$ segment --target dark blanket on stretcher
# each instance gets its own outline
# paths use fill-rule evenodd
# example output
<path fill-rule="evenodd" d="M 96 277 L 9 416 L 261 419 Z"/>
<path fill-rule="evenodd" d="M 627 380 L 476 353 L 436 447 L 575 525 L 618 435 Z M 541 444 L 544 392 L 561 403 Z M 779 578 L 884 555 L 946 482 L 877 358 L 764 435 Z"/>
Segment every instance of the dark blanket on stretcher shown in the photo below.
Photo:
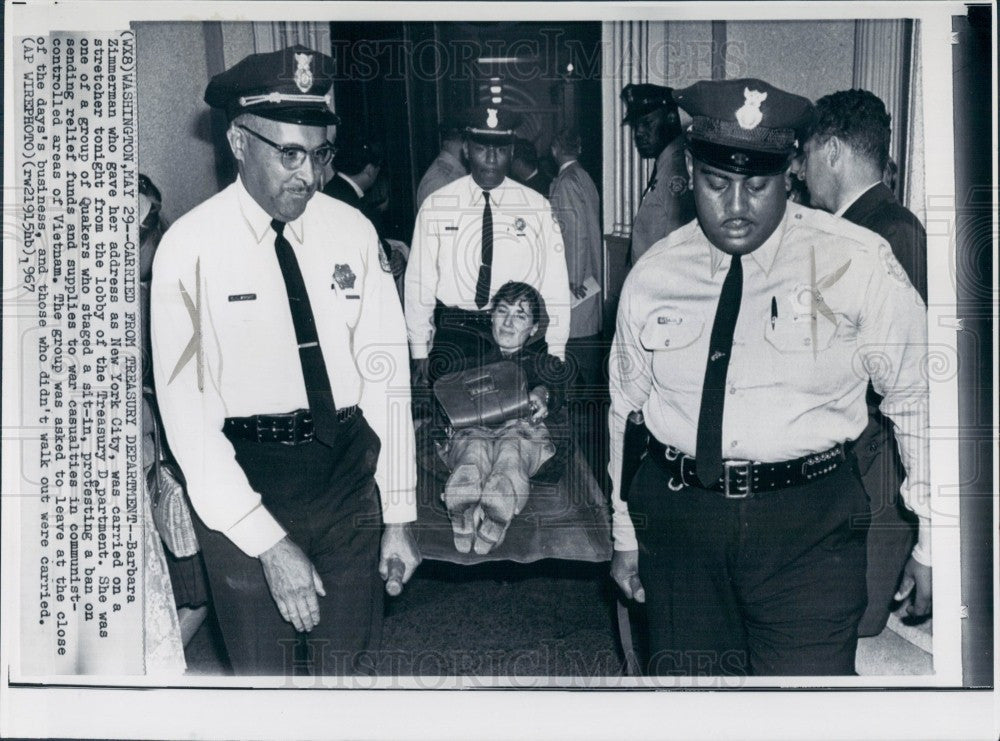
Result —
<path fill-rule="evenodd" d="M 528 563 L 549 558 L 595 562 L 610 561 L 611 555 L 610 512 L 606 498 L 575 444 L 570 445 L 565 475 L 554 484 L 533 480 L 526 508 L 514 518 L 503 543 L 484 556 L 473 553 L 462 554 L 455 549 L 450 521 L 441 497 L 447 478 L 447 469 L 441 465 L 431 439 L 418 433 L 418 518 L 413 530 L 423 558 L 465 565 L 501 560 Z"/>

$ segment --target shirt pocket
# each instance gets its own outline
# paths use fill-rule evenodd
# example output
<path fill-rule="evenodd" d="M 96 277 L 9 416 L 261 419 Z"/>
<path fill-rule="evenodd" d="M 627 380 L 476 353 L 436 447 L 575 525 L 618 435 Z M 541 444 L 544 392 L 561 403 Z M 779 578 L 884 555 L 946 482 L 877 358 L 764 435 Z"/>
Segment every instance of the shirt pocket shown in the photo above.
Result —
<path fill-rule="evenodd" d="M 700 316 L 665 308 L 650 316 L 640 334 L 640 344 L 652 354 L 652 371 L 658 385 L 665 389 L 670 389 L 678 393 L 698 393 L 703 379 L 705 363 L 704 351 L 700 342 L 705 329 L 704 319 Z"/>
<path fill-rule="evenodd" d="M 344 265 L 336 265 L 334 275 L 326 292 L 328 303 L 326 309 L 337 321 L 341 321 L 352 329 L 356 326 L 360 313 L 362 301 L 362 276 L 354 274 L 354 265 L 346 266 L 350 274 L 345 281 L 342 273 L 346 270 Z M 336 280 L 339 275 L 340 281 Z M 313 307 L 315 312 L 317 307 Z"/>
<path fill-rule="evenodd" d="M 244 285 L 226 285 L 223 289 L 213 310 L 213 316 L 228 328 L 239 328 L 235 331 L 252 333 L 261 331 L 261 326 L 269 321 L 269 308 L 276 305 L 277 296 L 270 295 L 268 291 L 260 286 Z M 282 296 L 282 300 L 288 301 Z"/>
<path fill-rule="evenodd" d="M 657 312 L 648 319 L 640 334 L 640 341 L 645 350 L 652 352 L 673 352 L 687 348 L 695 342 L 702 334 L 704 327 L 704 322 L 701 318 L 675 310 L 664 310 Z"/>
<path fill-rule="evenodd" d="M 818 313 L 814 316 L 808 313 L 803 313 L 767 318 L 764 327 L 764 339 L 781 355 L 792 356 L 817 355 L 830 348 L 837 328 L 837 323 Z"/>

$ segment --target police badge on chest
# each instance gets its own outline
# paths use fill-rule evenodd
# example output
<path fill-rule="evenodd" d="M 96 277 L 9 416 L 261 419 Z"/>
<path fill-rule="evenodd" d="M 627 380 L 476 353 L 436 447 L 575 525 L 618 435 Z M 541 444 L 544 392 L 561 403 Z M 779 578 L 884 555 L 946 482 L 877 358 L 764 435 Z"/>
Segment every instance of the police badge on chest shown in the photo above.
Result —
<path fill-rule="evenodd" d="M 353 290 L 356 282 L 356 276 L 349 264 L 336 264 L 332 278 L 336 285 L 331 285 L 331 288 L 340 288 L 340 290 Z"/>

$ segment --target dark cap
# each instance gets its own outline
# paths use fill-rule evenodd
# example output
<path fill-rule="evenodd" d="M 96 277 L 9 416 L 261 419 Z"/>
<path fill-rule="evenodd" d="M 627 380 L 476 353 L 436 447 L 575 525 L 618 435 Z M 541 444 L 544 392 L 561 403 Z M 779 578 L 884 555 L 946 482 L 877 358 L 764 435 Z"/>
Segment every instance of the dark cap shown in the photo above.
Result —
<path fill-rule="evenodd" d="M 204 100 L 208 105 L 225 110 L 230 119 L 245 112 L 273 120 L 310 126 L 338 125 L 341 119 L 329 109 L 329 104 L 332 99 L 333 59 L 299 44 L 275 52 L 250 55 L 229 69 L 213 77 L 205 91 Z"/>
<path fill-rule="evenodd" d="M 521 124 L 522 120 L 520 115 L 505 108 L 497 106 L 476 106 L 466 112 L 464 130 L 467 136 L 477 139 L 485 139 L 491 141 L 512 141 L 515 129 Z"/>
<path fill-rule="evenodd" d="M 721 81 L 701 81 L 673 94 L 678 106 L 692 116 L 692 121 L 686 132 L 689 149 L 694 157 L 714 167 L 743 175 L 772 175 L 785 170 L 796 151 L 798 133 L 810 125 L 813 108 L 811 102 L 804 97 L 786 92 L 758 79 L 737 79 Z"/>
<path fill-rule="evenodd" d="M 638 119 L 658 109 L 665 107 L 676 111 L 676 107 L 671 96 L 672 88 L 653 84 L 628 84 L 621 90 L 621 98 L 626 107 L 626 114 L 621 124 L 632 124 Z"/>

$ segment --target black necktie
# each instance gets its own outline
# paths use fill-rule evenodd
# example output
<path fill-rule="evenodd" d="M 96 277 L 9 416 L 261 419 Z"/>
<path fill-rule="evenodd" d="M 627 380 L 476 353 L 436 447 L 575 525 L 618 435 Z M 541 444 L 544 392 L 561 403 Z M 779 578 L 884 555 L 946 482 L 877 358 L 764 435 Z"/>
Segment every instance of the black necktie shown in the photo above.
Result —
<path fill-rule="evenodd" d="M 320 440 L 332 444 L 337 438 L 337 422 L 336 409 L 325 363 L 319 342 L 309 298 L 301 272 L 291 245 L 283 235 L 285 223 L 274 219 L 270 224 L 276 233 L 275 250 L 282 273 L 294 326 L 307 397 L 312 415 L 315 435 Z"/>
<path fill-rule="evenodd" d="M 742 269 L 740 255 L 733 255 L 730 268 L 722 287 L 710 339 L 710 344 L 702 392 L 697 434 L 696 466 L 698 478 L 704 486 L 712 486 L 723 473 L 722 452 L 722 428 L 726 381 L 733 341 L 734 330 L 740 308 L 742 293 Z"/>
<path fill-rule="evenodd" d="M 485 204 L 483 213 L 482 222 L 481 265 L 476 286 L 475 300 L 478 308 L 483 309 L 489 301 L 492 276 L 493 246 L 493 224 L 490 203 L 490 196 L 488 191 L 483 191 Z"/>

